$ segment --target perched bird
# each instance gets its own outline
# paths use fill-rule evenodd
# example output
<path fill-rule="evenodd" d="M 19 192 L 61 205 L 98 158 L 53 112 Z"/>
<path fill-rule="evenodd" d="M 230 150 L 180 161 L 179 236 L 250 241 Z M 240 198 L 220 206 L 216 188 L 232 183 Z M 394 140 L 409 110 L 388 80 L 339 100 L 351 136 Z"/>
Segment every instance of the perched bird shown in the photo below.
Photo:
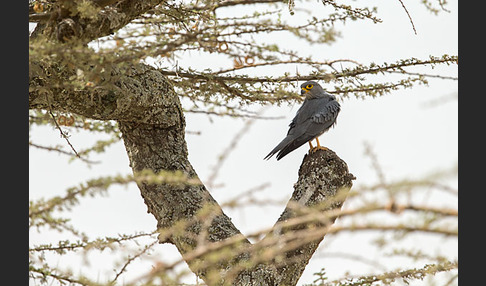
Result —
<path fill-rule="evenodd" d="M 335 96 L 326 92 L 316 81 L 307 81 L 301 85 L 301 95 L 306 97 L 290 124 L 287 136 L 263 159 L 269 159 L 277 152 L 276 159 L 279 160 L 289 153 L 306 143 L 309 142 L 310 152 L 316 151 L 318 149 L 328 149 L 320 145 L 318 137 L 328 130 L 332 126 L 336 123 L 336 119 L 340 110 L 340 104 L 335 100 Z M 317 146 L 313 147 L 311 142 L 314 138 L 317 142 Z"/>

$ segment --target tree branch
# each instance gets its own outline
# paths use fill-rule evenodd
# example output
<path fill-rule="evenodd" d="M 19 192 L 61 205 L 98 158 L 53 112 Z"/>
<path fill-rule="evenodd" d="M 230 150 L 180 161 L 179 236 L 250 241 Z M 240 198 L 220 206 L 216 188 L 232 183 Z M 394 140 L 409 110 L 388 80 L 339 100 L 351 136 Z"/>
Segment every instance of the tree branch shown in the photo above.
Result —
<path fill-rule="evenodd" d="M 30 63 L 29 84 L 29 109 L 49 109 L 71 113 L 75 113 L 92 119 L 125 121 L 154 124 L 165 128 L 167 127 L 181 124 L 181 114 L 180 103 L 165 76 L 156 69 L 147 65 L 140 64 L 121 68 L 112 67 L 111 72 L 104 73 L 97 87 L 92 88 L 88 87 L 76 89 L 70 86 L 59 86 L 63 78 L 67 79 L 76 73 L 65 68 L 59 68 L 55 64 L 47 65 L 39 63 Z"/>
<path fill-rule="evenodd" d="M 64 7 L 55 8 L 51 11 L 41 13 L 29 14 L 29 22 L 47 22 L 49 25 L 38 25 L 32 34 L 35 36 L 46 32 L 50 35 L 58 34 L 57 36 L 59 40 L 63 39 L 63 35 L 59 35 L 60 28 L 63 22 L 68 19 L 72 21 L 72 30 L 76 31 L 76 38 L 86 43 L 98 38 L 112 34 L 123 27 L 142 14 L 160 4 L 164 0 L 152 0 L 148 1 L 132 0 L 122 0 L 118 1 L 110 0 L 98 0 L 93 2 L 98 6 L 105 7 L 95 17 L 87 18 L 82 18 L 77 15 L 69 16 L 77 13 L 77 11 L 67 12 L 60 12 Z M 74 6 L 69 9 L 73 9 Z"/>
<path fill-rule="evenodd" d="M 301 231 L 323 228 L 328 228 L 336 221 L 337 216 L 329 216 L 328 221 L 310 221 L 306 220 L 304 223 L 291 226 L 286 226 L 287 221 L 298 218 L 304 212 L 309 208 L 314 211 L 318 210 L 322 212 L 330 211 L 336 209 L 340 209 L 355 178 L 348 170 L 347 164 L 341 159 L 331 150 L 325 150 L 312 153 L 305 155 L 304 159 L 299 170 L 299 177 L 297 182 L 294 186 L 294 191 L 290 200 L 273 229 L 279 230 L 268 235 L 259 243 L 264 243 L 269 239 L 279 238 L 284 239 L 289 234 Z M 283 246 L 281 247 L 288 250 L 276 259 L 282 261 L 278 267 L 278 271 L 281 276 L 280 285 L 295 285 L 302 274 L 310 259 L 323 239 L 326 231 L 315 237 L 309 238 L 308 242 L 304 237 L 298 237 L 295 241 L 291 241 L 294 247 Z"/>

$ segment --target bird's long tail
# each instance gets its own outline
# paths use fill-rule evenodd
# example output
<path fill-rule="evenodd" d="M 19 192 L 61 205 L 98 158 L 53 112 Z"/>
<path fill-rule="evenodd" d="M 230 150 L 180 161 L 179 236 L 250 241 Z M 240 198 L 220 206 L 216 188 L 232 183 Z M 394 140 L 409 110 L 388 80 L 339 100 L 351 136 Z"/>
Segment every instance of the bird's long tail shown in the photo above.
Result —
<path fill-rule="evenodd" d="M 312 136 L 307 134 L 303 134 L 303 135 L 295 137 L 296 136 L 288 136 L 271 151 L 265 158 L 266 159 L 267 159 L 271 158 L 274 154 L 278 152 L 276 159 L 279 160 L 285 156 L 289 153 L 298 148 L 307 142 L 308 142 L 314 138 Z"/>
<path fill-rule="evenodd" d="M 264 157 L 264 160 L 267 160 L 271 158 L 274 154 L 278 152 L 286 146 L 291 140 L 291 138 L 289 137 L 287 137 L 283 139 L 269 154 Z"/>

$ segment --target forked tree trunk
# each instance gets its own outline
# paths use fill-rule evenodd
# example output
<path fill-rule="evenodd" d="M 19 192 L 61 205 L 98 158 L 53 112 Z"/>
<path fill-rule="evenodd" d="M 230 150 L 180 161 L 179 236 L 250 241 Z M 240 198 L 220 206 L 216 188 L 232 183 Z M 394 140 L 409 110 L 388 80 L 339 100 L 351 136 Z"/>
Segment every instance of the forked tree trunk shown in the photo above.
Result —
<path fill-rule="evenodd" d="M 157 220 L 157 227 L 161 232 L 160 243 L 171 243 L 176 246 L 192 270 L 210 285 L 225 283 L 229 285 L 295 285 L 324 235 L 326 230 L 335 220 L 335 216 L 316 216 L 316 209 L 323 212 L 341 207 L 347 191 L 351 188 L 353 176 L 348 171 L 347 165 L 331 150 L 313 152 L 305 156 L 299 171 L 299 176 L 291 199 L 272 231 L 258 243 L 252 244 L 245 238 L 224 213 L 203 184 L 138 182 L 139 188 L 149 211 Z M 189 178 L 198 178 L 188 159 L 185 138 L 185 122 L 179 99 L 164 76 L 154 68 L 146 65 L 137 65 L 123 71 L 113 70 L 114 84 L 121 88 L 116 94 L 111 90 L 72 93 L 58 90 L 48 93 L 34 92 L 36 86 L 49 86 L 47 81 L 31 75 L 32 91 L 29 95 L 30 108 L 37 108 L 73 112 L 87 117 L 104 120 L 117 120 L 119 125 L 130 162 L 130 166 L 136 174 L 145 169 L 157 174 L 161 171 L 179 172 Z M 214 253 L 221 256 L 213 262 Z"/>
<path fill-rule="evenodd" d="M 176 246 L 191 269 L 209 285 L 246 285 L 251 286 L 280 285 L 295 285 L 326 232 L 336 218 L 331 212 L 341 207 L 354 178 L 348 171 L 347 165 L 332 150 L 314 152 L 304 157 L 292 197 L 275 226 L 261 241 L 251 244 L 233 224 L 202 183 L 165 182 L 161 183 L 138 181 L 138 186 L 150 213 L 157 219 L 157 227 L 161 233 L 159 237 L 161 243 L 171 243 Z M 101 120 L 116 120 L 119 125 L 132 170 L 136 174 L 147 169 L 156 174 L 162 171 L 171 171 L 197 180 L 197 174 L 188 160 L 185 138 L 185 120 L 179 99 L 166 77 L 153 67 L 140 64 L 121 67 L 112 67 L 109 74 L 105 74 L 99 85 L 107 88 L 66 89 L 59 85 L 77 73 L 60 63 L 46 63 L 29 61 L 29 108 L 75 113 L 89 118 Z M 159 2 L 154 0 L 145 5 L 138 5 L 136 1 L 120 1 L 133 7 L 121 7 L 133 13 L 111 10 L 106 18 L 100 17 L 101 26 L 84 24 L 84 29 L 76 29 L 77 36 L 86 41 L 111 33 Z M 53 25 L 41 26 L 33 35 L 37 37 L 42 36 L 43 29 L 52 29 Z"/>

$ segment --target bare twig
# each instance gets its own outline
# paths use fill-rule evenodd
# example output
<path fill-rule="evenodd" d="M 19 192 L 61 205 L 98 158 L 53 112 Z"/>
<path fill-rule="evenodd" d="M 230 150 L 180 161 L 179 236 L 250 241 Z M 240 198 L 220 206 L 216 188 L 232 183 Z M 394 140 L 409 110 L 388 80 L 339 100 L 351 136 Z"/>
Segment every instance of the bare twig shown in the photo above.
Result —
<path fill-rule="evenodd" d="M 80 157 L 79 154 L 77 155 L 73 153 L 70 153 L 60 149 L 56 146 L 54 147 L 48 146 L 44 146 L 31 142 L 29 142 L 29 145 L 36 148 L 45 150 L 49 151 L 53 151 L 66 155 L 79 157 L 78 158 L 85 162 L 89 164 L 97 164 L 101 162 L 99 161 L 93 161 Z"/>
<path fill-rule="evenodd" d="M 46 101 L 48 102 L 49 106 L 48 112 L 53 120 L 56 127 L 60 132 L 61 137 L 65 139 L 67 143 L 70 147 L 71 149 L 78 158 L 84 160 L 78 153 L 74 148 L 70 142 L 68 138 L 68 135 L 64 133 L 64 132 L 59 125 L 51 109 L 49 99 L 46 93 Z"/>
<path fill-rule="evenodd" d="M 114 278 L 111 282 L 114 286 L 117 280 L 122 273 L 125 272 L 125 271 L 129 264 L 141 256 L 158 243 L 158 240 L 154 240 L 151 244 L 145 246 L 144 249 L 135 255 L 131 257 L 129 257 L 123 266 L 116 274 Z"/>
<path fill-rule="evenodd" d="M 403 0 L 397 0 L 400 2 L 408 17 L 412 26 L 414 32 L 417 36 L 417 32 L 416 30 L 412 19 L 410 14 L 409 13 L 407 9 L 402 1 Z"/>

